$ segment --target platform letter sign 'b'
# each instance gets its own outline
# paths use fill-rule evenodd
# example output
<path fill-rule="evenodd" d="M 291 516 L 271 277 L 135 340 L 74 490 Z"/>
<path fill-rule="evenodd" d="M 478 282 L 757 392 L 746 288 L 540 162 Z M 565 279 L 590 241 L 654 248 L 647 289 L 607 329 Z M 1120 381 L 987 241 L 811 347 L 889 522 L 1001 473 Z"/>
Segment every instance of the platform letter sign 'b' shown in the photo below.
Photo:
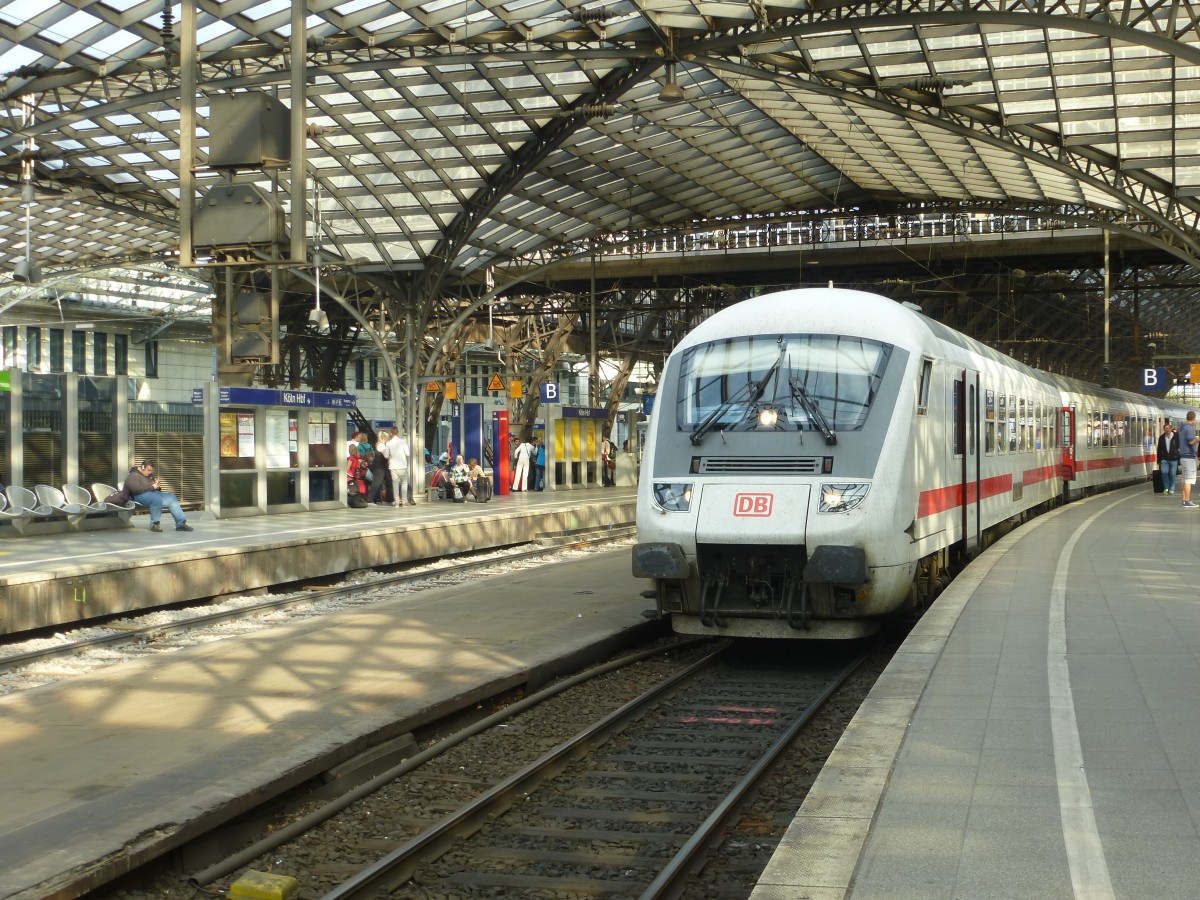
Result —
<path fill-rule="evenodd" d="M 559 387 L 557 383 L 540 383 L 540 398 L 542 403 L 555 403 L 559 402 Z"/>
<path fill-rule="evenodd" d="M 1151 391 L 1162 390 L 1168 386 L 1166 369 L 1163 367 L 1147 367 L 1142 369 L 1142 391 Z"/>

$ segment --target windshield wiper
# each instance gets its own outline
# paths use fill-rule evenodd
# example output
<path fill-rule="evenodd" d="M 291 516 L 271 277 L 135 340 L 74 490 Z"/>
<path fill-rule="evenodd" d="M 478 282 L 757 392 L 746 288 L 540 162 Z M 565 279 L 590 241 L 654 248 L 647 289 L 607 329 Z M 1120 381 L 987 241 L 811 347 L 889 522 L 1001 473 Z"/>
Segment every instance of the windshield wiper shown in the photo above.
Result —
<path fill-rule="evenodd" d="M 809 417 L 817 426 L 824 436 L 827 446 L 835 446 L 837 442 L 837 437 L 819 405 L 802 385 L 793 378 L 789 377 L 788 383 L 793 397 L 798 400 Z"/>
<path fill-rule="evenodd" d="M 766 388 L 778 370 L 783 353 L 759 382 L 750 381 L 740 390 L 717 406 L 710 415 L 693 430 L 689 437 L 692 444 L 698 446 L 705 435 L 712 430 L 735 403 L 745 402 L 748 408 L 752 409 L 765 393 Z"/>

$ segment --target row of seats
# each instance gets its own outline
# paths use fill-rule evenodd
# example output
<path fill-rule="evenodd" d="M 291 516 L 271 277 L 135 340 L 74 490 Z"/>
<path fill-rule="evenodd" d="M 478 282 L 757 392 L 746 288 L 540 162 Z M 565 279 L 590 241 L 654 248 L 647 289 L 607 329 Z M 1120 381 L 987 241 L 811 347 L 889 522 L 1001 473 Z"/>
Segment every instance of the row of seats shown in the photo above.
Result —
<path fill-rule="evenodd" d="M 64 517 L 69 525 L 75 526 L 89 515 L 103 514 L 114 515 L 126 524 L 138 505 L 132 500 L 122 505 L 107 502 L 107 498 L 118 490 L 112 486 L 95 482 L 91 492 L 79 485 L 65 484 L 61 489 L 47 485 L 36 485 L 33 491 L 23 487 L 11 486 L 0 492 L 0 521 L 8 521 L 19 533 L 23 533 L 27 524 L 34 519 L 52 517 Z"/>

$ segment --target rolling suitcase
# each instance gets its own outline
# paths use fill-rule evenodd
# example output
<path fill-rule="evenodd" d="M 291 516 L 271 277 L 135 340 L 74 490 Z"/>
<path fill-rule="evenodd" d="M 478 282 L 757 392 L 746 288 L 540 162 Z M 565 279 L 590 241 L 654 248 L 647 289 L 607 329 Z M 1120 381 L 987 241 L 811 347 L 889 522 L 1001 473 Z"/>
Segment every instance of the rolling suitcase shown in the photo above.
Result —
<path fill-rule="evenodd" d="M 1153 485 L 1153 492 L 1156 494 L 1161 494 L 1164 490 L 1164 486 L 1161 469 L 1156 468 L 1152 473 Z"/>

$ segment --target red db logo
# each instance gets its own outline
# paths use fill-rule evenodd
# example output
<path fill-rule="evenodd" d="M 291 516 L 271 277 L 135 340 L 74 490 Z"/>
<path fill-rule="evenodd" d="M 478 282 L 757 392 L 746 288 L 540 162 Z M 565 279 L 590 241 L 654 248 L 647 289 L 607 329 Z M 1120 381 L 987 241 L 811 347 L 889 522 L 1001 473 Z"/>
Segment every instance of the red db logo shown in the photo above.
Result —
<path fill-rule="evenodd" d="M 745 517 L 768 517 L 772 515 L 773 494 L 767 493 L 737 493 L 734 499 L 734 516 Z"/>

